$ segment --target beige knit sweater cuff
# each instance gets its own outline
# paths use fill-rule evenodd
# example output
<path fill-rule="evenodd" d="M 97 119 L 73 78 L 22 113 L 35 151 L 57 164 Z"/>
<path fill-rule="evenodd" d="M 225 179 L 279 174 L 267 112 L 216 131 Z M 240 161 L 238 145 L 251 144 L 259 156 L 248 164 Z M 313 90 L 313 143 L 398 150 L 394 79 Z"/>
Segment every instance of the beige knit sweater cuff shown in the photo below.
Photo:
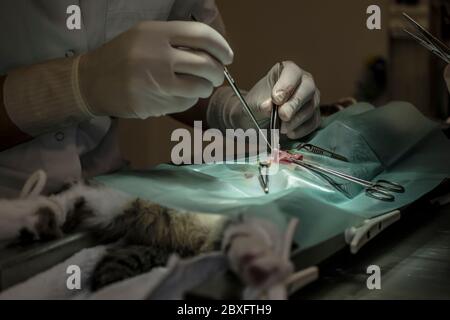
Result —
<path fill-rule="evenodd" d="M 13 123 L 22 131 L 32 136 L 36 136 L 88 120 L 94 116 L 89 110 L 81 95 L 79 86 L 78 73 L 79 56 L 72 58 L 58 59 L 35 65 L 14 70 L 8 74 L 4 86 L 4 102 L 7 113 Z"/>

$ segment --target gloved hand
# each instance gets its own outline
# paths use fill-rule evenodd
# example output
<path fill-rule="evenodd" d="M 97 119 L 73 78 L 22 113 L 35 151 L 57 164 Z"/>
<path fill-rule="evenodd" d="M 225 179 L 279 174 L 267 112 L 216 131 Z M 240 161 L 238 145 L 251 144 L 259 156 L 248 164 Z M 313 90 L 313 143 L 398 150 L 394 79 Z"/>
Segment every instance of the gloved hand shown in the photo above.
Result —
<path fill-rule="evenodd" d="M 450 66 L 449 64 L 446 68 L 444 73 L 444 77 L 446 81 L 449 93 L 450 93 Z"/>
<path fill-rule="evenodd" d="M 280 133 L 285 134 L 292 139 L 300 138 L 314 131 L 320 124 L 320 112 L 318 107 L 320 102 L 320 93 L 316 86 L 312 75 L 301 69 L 294 63 L 290 61 L 285 61 L 274 66 L 265 77 L 260 80 L 245 96 L 247 102 L 254 112 L 257 120 L 261 123 L 270 118 L 272 103 L 279 107 L 279 116 L 282 121 Z M 211 98 L 208 110 L 208 125 L 223 130 L 230 128 L 253 128 L 253 124 L 231 89 L 226 87 L 218 89 Z"/>
<path fill-rule="evenodd" d="M 79 64 L 79 79 L 81 94 L 88 108 L 94 115 L 127 118 L 143 118 L 181 112 L 196 104 L 199 98 L 205 98 L 211 95 L 214 87 L 221 85 L 224 79 L 223 66 L 232 63 L 233 53 L 227 42 L 217 31 L 202 23 L 173 21 L 174 22 L 143 22 L 94 51 L 81 56 Z"/>

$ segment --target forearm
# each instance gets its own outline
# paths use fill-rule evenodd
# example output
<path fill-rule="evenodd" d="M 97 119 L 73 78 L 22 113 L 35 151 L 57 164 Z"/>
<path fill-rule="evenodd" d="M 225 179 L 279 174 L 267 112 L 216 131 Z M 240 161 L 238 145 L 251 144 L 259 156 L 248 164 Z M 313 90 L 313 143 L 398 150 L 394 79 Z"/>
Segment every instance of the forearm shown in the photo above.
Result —
<path fill-rule="evenodd" d="M 15 144 L 22 142 L 34 137 L 85 121 L 92 117 L 81 96 L 78 81 L 78 58 L 63 58 L 10 70 L 4 79 L 2 87 L 2 99 L 3 121 L 10 124 L 7 131 L 13 134 L 7 137 L 16 137 L 18 131 L 24 133 L 20 136 L 27 136 L 29 139 L 13 139 Z"/>
<path fill-rule="evenodd" d="M 31 136 L 21 131 L 11 120 L 8 114 L 4 105 L 3 92 L 3 88 L 6 76 L 0 76 L 0 151 L 13 147 L 16 145 L 23 143 L 31 139 Z"/>

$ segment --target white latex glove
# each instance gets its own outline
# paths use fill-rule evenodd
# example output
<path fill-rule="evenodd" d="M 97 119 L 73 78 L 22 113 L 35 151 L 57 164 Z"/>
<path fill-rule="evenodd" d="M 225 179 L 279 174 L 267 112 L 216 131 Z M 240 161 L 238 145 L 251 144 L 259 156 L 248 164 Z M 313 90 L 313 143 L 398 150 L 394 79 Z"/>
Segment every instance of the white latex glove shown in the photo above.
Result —
<path fill-rule="evenodd" d="M 320 124 L 320 112 L 318 107 L 320 102 L 320 93 L 311 74 L 301 69 L 294 63 L 290 61 L 285 61 L 274 66 L 265 77 L 260 80 L 246 95 L 246 101 L 253 110 L 258 121 L 262 123 L 270 117 L 272 104 L 279 106 L 279 116 L 282 121 L 280 133 L 285 134 L 292 139 L 300 138 L 314 131 Z M 225 87 L 217 90 L 211 99 L 208 111 L 208 125 L 223 130 L 230 128 L 253 128 L 253 125 L 239 101 L 230 88 Z"/>
<path fill-rule="evenodd" d="M 95 115 L 128 118 L 143 118 L 181 112 L 196 104 L 199 98 L 206 98 L 212 94 L 214 87 L 221 85 L 224 79 L 223 66 L 232 63 L 233 53 L 227 42 L 217 31 L 205 24 L 194 22 L 171 21 L 173 22 L 143 22 L 94 51 L 81 56 L 79 66 L 79 76 L 81 93 L 89 110 Z"/>
<path fill-rule="evenodd" d="M 446 68 L 444 73 L 444 77 L 446 81 L 449 93 L 450 93 L 450 66 L 449 64 Z"/>

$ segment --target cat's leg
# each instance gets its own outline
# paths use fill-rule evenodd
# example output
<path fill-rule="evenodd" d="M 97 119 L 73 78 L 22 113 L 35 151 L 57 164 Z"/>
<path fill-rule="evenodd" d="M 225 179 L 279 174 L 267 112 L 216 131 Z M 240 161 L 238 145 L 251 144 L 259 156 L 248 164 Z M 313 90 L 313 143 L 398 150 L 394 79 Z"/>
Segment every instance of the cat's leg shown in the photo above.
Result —
<path fill-rule="evenodd" d="M 222 216 L 183 212 L 165 207 L 148 201 L 137 199 L 131 203 L 122 214 L 117 216 L 111 220 L 104 230 L 107 233 L 113 235 L 121 235 L 126 243 L 136 245 L 140 245 L 157 246 L 161 248 L 165 248 L 168 252 L 176 253 L 183 257 L 190 256 L 212 249 L 216 233 L 220 230 L 225 220 Z"/>
<path fill-rule="evenodd" d="M 121 237 L 121 244 L 110 249 L 109 253 L 98 264 L 92 276 L 92 289 L 97 290 L 104 286 L 148 271 L 155 267 L 165 265 L 170 255 L 175 253 L 182 257 L 188 257 L 212 250 L 220 250 L 223 229 L 226 223 L 226 219 L 219 215 L 215 215 L 191 213 L 185 213 L 169 209 L 147 201 L 135 200 L 130 205 L 121 215 L 112 220 L 110 224 L 103 232 L 116 238 Z"/>
<path fill-rule="evenodd" d="M 67 185 L 62 191 L 50 196 L 31 196 L 24 198 L 5 200 L 0 199 L 0 240 L 16 239 L 19 235 L 27 240 L 47 240 L 62 236 L 62 231 L 69 232 L 82 227 L 101 229 L 106 228 L 115 217 L 122 214 L 134 198 L 125 194 L 106 187 L 85 182 L 78 182 Z"/>
<path fill-rule="evenodd" d="M 22 199 L 4 200 L 0 200 L 0 240 L 13 240 L 19 237 L 24 240 L 48 240 L 60 237 L 62 234 L 60 228 L 65 219 L 65 214 L 63 209 L 56 203 L 43 196 L 39 196 Z"/>
<path fill-rule="evenodd" d="M 151 270 L 152 268 L 165 266 L 169 258 L 169 254 L 167 250 L 162 249 L 158 247 L 153 247 L 138 245 L 128 245 L 126 246 L 116 246 L 109 249 L 106 255 L 96 266 L 92 275 L 91 282 L 91 290 L 96 291 L 110 284 L 133 277 Z"/>
<path fill-rule="evenodd" d="M 221 227 L 224 223 L 224 218 L 220 216 L 189 213 L 185 213 L 163 207 L 154 203 L 138 199 L 112 189 L 98 185 L 80 182 L 70 185 L 61 192 L 53 196 L 53 200 L 61 205 L 67 214 L 67 220 L 62 229 L 67 232 L 75 229 L 85 228 L 93 230 L 106 241 L 110 242 L 119 240 L 122 245 L 111 249 L 110 254 L 103 259 L 94 273 L 92 283 L 95 288 L 144 272 L 166 261 L 170 254 L 176 253 L 182 257 L 192 256 L 207 251 L 220 248 L 220 237 Z M 159 259 L 154 258 L 155 254 Z"/>
<path fill-rule="evenodd" d="M 129 244 L 142 245 L 156 245 L 178 253 L 182 255 L 188 255 L 210 249 L 211 238 L 225 219 L 218 215 L 213 215 L 181 212 L 177 210 L 170 209 L 149 201 L 142 200 L 116 190 L 95 183 L 79 182 L 68 185 L 60 192 L 49 198 L 61 207 L 67 216 L 63 227 L 66 232 L 78 228 L 88 228 L 103 234 L 106 240 L 115 241 L 122 238 Z"/>
<path fill-rule="evenodd" d="M 53 201 L 59 204 L 63 209 L 66 215 L 66 220 L 63 226 L 64 232 L 71 232 L 75 230 L 86 229 L 92 229 L 96 231 L 107 229 L 111 222 L 119 216 L 123 214 L 125 210 L 135 198 L 119 191 L 91 182 L 80 181 L 75 183 L 69 184 L 56 194 L 50 197 Z"/>
<path fill-rule="evenodd" d="M 294 266 L 290 260 L 290 253 L 293 246 L 293 238 L 298 223 L 297 219 L 292 219 L 288 224 L 286 229 L 280 227 L 268 220 L 259 218 L 254 216 L 243 216 L 242 219 L 236 220 L 226 229 L 222 240 L 223 251 L 227 255 L 230 267 L 248 287 L 245 294 L 249 298 L 255 299 L 267 294 L 278 299 L 285 298 L 287 294 L 285 285 L 288 281 L 294 270 Z"/>

